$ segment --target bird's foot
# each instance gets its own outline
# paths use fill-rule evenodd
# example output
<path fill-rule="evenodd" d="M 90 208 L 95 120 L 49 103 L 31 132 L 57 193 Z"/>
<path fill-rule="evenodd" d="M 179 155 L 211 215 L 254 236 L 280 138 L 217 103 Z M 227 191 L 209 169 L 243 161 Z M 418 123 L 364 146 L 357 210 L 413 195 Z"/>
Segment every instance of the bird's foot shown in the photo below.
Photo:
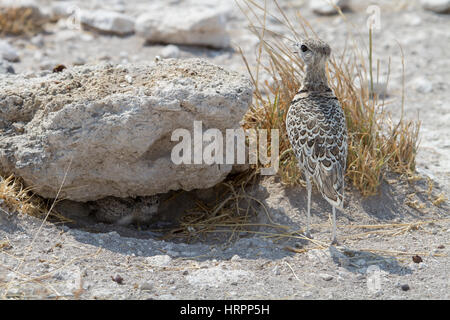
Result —
<path fill-rule="evenodd" d="M 331 245 L 336 246 L 340 245 L 340 244 L 335 237 L 334 239 L 332 239 Z"/>

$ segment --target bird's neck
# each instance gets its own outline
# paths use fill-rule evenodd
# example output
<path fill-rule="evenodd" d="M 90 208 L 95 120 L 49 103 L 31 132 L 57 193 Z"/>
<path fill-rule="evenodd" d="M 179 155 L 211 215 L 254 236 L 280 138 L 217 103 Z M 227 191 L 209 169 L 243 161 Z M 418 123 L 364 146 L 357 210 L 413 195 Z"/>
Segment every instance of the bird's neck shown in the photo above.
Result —
<path fill-rule="evenodd" d="M 306 65 L 306 71 L 305 76 L 301 90 L 304 91 L 317 91 L 319 92 L 330 91 L 325 71 L 325 67 L 324 62 L 316 65 Z"/>

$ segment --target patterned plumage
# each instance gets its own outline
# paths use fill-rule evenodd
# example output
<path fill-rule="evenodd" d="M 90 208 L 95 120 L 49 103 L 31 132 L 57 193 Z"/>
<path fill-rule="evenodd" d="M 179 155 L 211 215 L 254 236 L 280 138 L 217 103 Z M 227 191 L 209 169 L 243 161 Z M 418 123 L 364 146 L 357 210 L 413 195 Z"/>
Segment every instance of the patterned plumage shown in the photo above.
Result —
<path fill-rule="evenodd" d="M 346 165 L 347 147 L 347 139 L 345 119 L 342 109 L 336 97 L 331 94 L 301 93 L 296 95 L 291 104 L 287 117 L 286 123 L 288 135 L 294 152 L 301 168 L 308 176 L 312 177 L 323 197 L 331 204 L 342 209 L 344 188 L 343 177 Z"/>
<path fill-rule="evenodd" d="M 308 193 L 308 213 L 307 234 L 309 235 L 311 189 L 310 179 L 312 178 L 322 195 L 333 206 L 333 242 L 336 242 L 335 207 L 343 209 L 344 189 L 344 175 L 346 167 L 347 149 L 347 132 L 345 118 L 341 105 L 328 85 L 325 73 L 325 62 L 331 51 L 328 45 L 319 39 L 308 39 L 297 45 L 306 66 L 306 74 L 302 88 L 295 96 L 292 101 L 286 119 L 286 126 L 289 139 L 295 155 L 299 162 L 299 166 L 306 176 Z"/>

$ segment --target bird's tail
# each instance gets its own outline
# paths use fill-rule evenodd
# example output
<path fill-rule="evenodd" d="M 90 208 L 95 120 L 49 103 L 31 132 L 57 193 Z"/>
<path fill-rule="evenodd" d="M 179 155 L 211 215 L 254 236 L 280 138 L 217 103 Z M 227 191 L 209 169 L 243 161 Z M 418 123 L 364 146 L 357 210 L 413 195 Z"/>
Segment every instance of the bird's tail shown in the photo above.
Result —
<path fill-rule="evenodd" d="M 314 177 L 317 186 L 323 197 L 332 205 L 341 210 L 343 209 L 344 201 L 344 177 L 342 168 L 340 164 L 337 162 L 330 167 L 326 167 L 322 165 L 319 165 L 319 169 L 317 173 Z"/>

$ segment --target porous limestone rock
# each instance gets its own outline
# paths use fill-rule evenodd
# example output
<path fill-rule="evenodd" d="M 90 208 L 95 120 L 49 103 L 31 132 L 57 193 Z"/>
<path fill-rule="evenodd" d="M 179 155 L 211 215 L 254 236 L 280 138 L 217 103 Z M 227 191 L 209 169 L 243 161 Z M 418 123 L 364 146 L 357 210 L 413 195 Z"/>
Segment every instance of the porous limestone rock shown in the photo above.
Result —
<path fill-rule="evenodd" d="M 36 193 L 47 198 L 55 198 L 62 185 L 59 197 L 77 201 L 89 201 L 111 196 L 124 198 L 151 195 L 179 189 L 187 190 L 211 187 L 222 181 L 231 170 L 231 165 L 211 164 L 174 164 L 171 158 L 172 147 L 180 142 L 171 140 L 173 130 L 183 128 L 192 131 L 194 120 L 203 122 L 203 129 L 216 128 L 225 133 L 225 129 L 237 128 L 252 99 L 252 83 L 245 77 L 235 72 L 231 72 L 200 59 L 165 59 L 154 64 L 126 65 L 113 65 L 105 63 L 95 66 L 84 65 L 65 69 L 61 72 L 23 75 L 0 75 L 0 173 L 6 174 L 13 173 L 23 178 L 27 186 L 31 186 Z"/>

